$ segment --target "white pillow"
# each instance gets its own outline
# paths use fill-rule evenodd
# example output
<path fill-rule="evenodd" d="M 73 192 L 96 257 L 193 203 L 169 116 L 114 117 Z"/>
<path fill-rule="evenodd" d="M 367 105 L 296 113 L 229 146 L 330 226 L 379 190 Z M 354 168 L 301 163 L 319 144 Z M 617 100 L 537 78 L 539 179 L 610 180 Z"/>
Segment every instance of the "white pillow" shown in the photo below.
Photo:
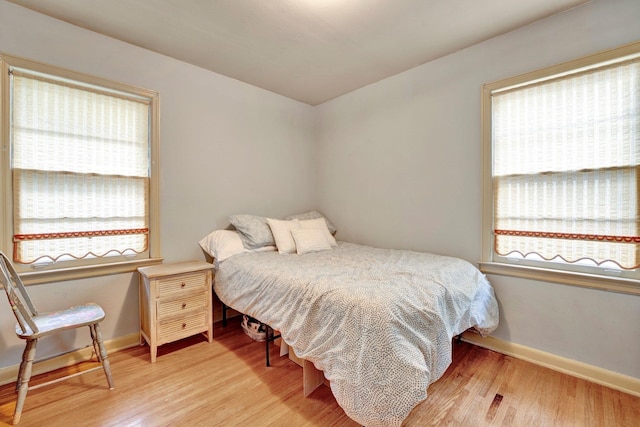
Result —
<path fill-rule="evenodd" d="M 311 252 L 315 252 L 331 250 L 331 246 L 326 238 L 323 229 L 311 228 L 307 229 L 301 228 L 294 228 L 290 232 L 295 242 L 298 254 L 303 254 Z"/>
<path fill-rule="evenodd" d="M 318 229 L 322 230 L 326 238 L 330 245 L 334 247 L 337 246 L 336 238 L 331 234 L 326 222 L 324 218 L 316 218 L 318 219 L 302 220 L 300 222 L 300 227 L 304 229 Z"/>
<path fill-rule="evenodd" d="M 292 230 L 300 227 L 300 221 L 296 219 L 292 220 L 281 220 L 269 218 L 267 220 L 275 241 L 279 254 L 290 254 L 296 252 L 296 245 L 291 232 Z"/>
<path fill-rule="evenodd" d="M 244 247 L 242 240 L 238 232 L 234 230 L 215 230 L 202 239 L 199 243 L 203 250 L 211 256 L 218 262 L 221 262 L 230 257 L 237 254 L 248 252 Z"/>

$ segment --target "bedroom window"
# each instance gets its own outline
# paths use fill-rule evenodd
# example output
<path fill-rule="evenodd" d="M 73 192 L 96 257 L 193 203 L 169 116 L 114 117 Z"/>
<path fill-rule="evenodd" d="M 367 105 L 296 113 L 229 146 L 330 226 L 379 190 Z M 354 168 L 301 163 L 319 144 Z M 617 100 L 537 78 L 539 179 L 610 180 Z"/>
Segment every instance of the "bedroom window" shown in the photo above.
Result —
<path fill-rule="evenodd" d="M 493 263 L 528 267 L 530 275 L 538 269 L 629 279 L 639 279 L 640 258 L 640 42 L 615 50 L 493 84 L 483 86 L 485 169 L 485 236 L 484 260 Z"/>
<path fill-rule="evenodd" d="M 101 274 L 117 269 L 127 271 L 157 255 L 156 244 L 157 175 L 156 170 L 158 95 L 154 92 L 131 87 L 4 55 L 2 59 L 3 186 L 5 193 L 3 212 L 3 250 L 11 254 L 16 266 L 27 275 L 42 276 L 44 272 L 63 271 L 62 279 L 76 267 L 76 273 L 69 276 Z"/>

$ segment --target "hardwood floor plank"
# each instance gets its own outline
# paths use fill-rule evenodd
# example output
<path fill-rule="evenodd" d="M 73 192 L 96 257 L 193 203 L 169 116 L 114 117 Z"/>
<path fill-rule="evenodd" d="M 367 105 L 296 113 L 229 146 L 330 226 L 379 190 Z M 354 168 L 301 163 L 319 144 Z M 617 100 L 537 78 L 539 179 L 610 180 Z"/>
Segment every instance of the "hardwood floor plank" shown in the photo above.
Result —
<path fill-rule="evenodd" d="M 208 343 L 204 337 L 197 336 L 159 347 L 157 363 L 151 365 L 148 346 L 138 346 L 109 355 L 116 389 L 109 391 L 101 370 L 28 392 L 20 426 L 190 426 L 319 426 L 354 427 L 359 425 L 346 416 L 327 387 L 323 386 L 304 399 L 302 388 L 302 369 L 287 358 L 279 358 L 277 347 L 272 347 L 272 367 L 265 367 L 264 343 L 254 342 L 242 332 L 238 321 L 231 321 L 227 329 L 216 324 L 213 343 Z M 640 398 L 636 397 L 465 343 L 455 344 L 452 364 L 442 378 L 430 386 L 427 399 L 415 408 L 403 426 L 517 426 L 636 427 L 640 418 Z M 0 425 L 10 424 L 15 404 L 14 384 L 0 386 Z M 32 379 L 32 384 L 53 378 L 62 372 L 53 372 Z M 67 373 L 79 368 L 73 367 L 61 371 Z"/>

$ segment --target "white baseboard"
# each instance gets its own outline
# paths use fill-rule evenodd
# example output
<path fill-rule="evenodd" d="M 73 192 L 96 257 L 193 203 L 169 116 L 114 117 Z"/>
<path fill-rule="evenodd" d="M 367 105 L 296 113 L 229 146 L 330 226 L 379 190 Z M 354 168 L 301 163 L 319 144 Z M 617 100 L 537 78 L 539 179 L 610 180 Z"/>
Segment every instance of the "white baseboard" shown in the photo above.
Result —
<path fill-rule="evenodd" d="M 34 364 L 33 368 L 32 375 L 36 375 L 73 365 L 91 358 L 93 347 L 90 345 L 87 347 L 80 349 Z M 107 352 L 110 353 L 134 346 L 140 344 L 140 336 L 137 332 L 126 336 L 120 337 L 110 340 L 104 342 Z M 0 385 L 11 383 L 16 381 L 19 368 L 19 362 L 18 364 L 2 368 L 0 368 Z M 38 356 L 36 354 L 36 361 Z"/>
<path fill-rule="evenodd" d="M 640 397 L 640 379 L 632 377 L 574 360 L 566 358 L 529 347 L 509 342 L 490 336 L 482 338 L 479 334 L 466 331 L 463 335 L 463 341 L 529 362 L 579 378 L 583 379 L 614 389 L 636 396 Z"/>

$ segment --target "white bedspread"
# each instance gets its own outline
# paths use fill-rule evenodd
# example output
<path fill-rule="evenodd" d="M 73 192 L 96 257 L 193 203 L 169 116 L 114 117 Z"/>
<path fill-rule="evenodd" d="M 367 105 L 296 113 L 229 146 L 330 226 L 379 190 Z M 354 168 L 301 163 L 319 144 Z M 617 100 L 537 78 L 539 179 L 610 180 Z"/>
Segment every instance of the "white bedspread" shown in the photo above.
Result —
<path fill-rule="evenodd" d="M 418 252 L 380 249 L 341 242 L 331 251 L 299 255 L 281 255 L 276 252 L 238 254 L 220 263 L 215 279 L 215 290 L 222 302 L 239 311 L 254 317 L 280 331 L 284 340 L 294 349 L 297 355 L 314 363 L 317 368 L 323 370 L 337 401 L 349 417 L 366 426 L 399 426 L 417 404 L 426 398 L 427 386 L 441 377 L 451 362 L 452 337 L 474 326 L 481 334 L 490 334 L 498 324 L 498 308 L 492 288 L 484 275 L 468 262 L 459 259 Z"/>

